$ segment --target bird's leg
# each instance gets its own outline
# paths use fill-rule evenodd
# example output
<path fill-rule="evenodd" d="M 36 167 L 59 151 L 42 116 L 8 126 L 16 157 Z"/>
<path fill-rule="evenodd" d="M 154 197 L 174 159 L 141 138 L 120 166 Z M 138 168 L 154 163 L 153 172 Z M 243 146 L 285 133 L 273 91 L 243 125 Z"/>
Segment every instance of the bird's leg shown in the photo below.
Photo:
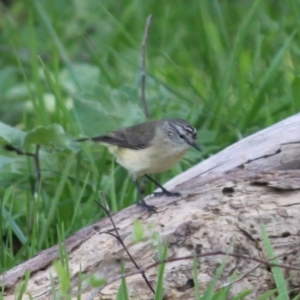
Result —
<path fill-rule="evenodd" d="M 171 192 L 166 189 L 161 185 L 154 179 L 153 178 L 146 174 L 145 173 L 145 177 L 146 177 L 151 181 L 159 188 L 163 191 L 161 192 L 154 192 L 153 194 L 156 196 L 160 196 L 164 195 L 169 196 L 173 196 L 180 197 L 181 195 L 180 193 L 176 192 Z"/>
<path fill-rule="evenodd" d="M 155 206 L 151 205 L 149 205 L 145 202 L 144 197 L 141 191 L 137 178 L 134 178 L 133 181 L 137 189 L 139 197 L 140 197 L 140 201 L 136 203 L 138 204 L 136 205 L 140 205 L 141 206 L 148 211 L 152 213 L 157 213 L 157 208 Z"/>

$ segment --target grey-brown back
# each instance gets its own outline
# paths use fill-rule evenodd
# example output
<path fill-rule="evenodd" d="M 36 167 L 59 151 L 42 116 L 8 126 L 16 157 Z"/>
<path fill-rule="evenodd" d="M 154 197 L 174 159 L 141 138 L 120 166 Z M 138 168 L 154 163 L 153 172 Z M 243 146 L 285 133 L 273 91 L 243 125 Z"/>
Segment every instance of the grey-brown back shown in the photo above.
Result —
<path fill-rule="evenodd" d="M 157 122 L 161 121 L 149 121 L 144 123 L 143 123 L 124 128 L 113 131 L 105 135 L 89 138 L 89 140 L 107 143 L 110 144 L 126 148 L 138 150 L 139 149 L 144 149 L 150 146 L 152 140 L 153 140 L 155 133 Z"/>
<path fill-rule="evenodd" d="M 165 119 L 159 120 L 149 121 L 139 124 L 124 128 L 119 129 L 111 132 L 105 135 L 88 138 L 84 138 L 75 140 L 79 142 L 90 140 L 97 142 L 101 142 L 122 147 L 131 149 L 136 150 L 148 148 L 151 144 L 156 134 L 164 134 L 177 144 L 179 137 L 178 127 L 181 127 L 186 130 L 188 129 L 194 132 L 196 138 L 196 132 L 194 128 L 190 124 L 184 120 L 180 119 Z"/>

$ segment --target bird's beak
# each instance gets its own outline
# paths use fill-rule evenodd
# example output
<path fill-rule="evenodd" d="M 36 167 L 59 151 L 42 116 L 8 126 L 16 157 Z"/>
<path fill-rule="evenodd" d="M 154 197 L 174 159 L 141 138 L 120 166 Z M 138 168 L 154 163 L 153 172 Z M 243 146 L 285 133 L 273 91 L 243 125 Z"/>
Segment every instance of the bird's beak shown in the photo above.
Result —
<path fill-rule="evenodd" d="M 196 141 L 193 141 L 189 143 L 190 145 L 199 151 L 202 151 L 201 147 L 199 145 Z"/>

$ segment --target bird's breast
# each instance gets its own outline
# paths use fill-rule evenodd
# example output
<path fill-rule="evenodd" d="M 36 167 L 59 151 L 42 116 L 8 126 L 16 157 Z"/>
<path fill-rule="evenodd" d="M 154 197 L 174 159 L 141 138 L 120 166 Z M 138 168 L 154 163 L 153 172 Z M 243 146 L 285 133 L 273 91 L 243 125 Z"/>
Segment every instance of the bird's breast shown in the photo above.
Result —
<path fill-rule="evenodd" d="M 118 147 L 113 149 L 109 149 L 117 158 L 118 163 L 119 163 L 131 173 L 134 175 L 139 176 L 146 174 L 160 173 L 165 171 L 171 168 L 182 158 L 186 151 L 186 149 L 178 151 L 173 147 L 165 149 L 162 147 L 158 148 L 150 147 L 145 149 L 135 150 L 130 149 L 126 148 Z"/>

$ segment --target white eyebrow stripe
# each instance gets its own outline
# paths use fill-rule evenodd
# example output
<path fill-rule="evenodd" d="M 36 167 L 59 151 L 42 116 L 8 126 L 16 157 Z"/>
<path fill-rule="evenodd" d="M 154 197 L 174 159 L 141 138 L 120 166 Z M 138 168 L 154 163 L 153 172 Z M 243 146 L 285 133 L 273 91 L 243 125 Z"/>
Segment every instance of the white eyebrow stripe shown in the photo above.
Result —
<path fill-rule="evenodd" d="M 184 130 L 192 135 L 193 139 L 197 139 L 197 132 L 195 128 L 190 126 L 184 126 Z"/>

